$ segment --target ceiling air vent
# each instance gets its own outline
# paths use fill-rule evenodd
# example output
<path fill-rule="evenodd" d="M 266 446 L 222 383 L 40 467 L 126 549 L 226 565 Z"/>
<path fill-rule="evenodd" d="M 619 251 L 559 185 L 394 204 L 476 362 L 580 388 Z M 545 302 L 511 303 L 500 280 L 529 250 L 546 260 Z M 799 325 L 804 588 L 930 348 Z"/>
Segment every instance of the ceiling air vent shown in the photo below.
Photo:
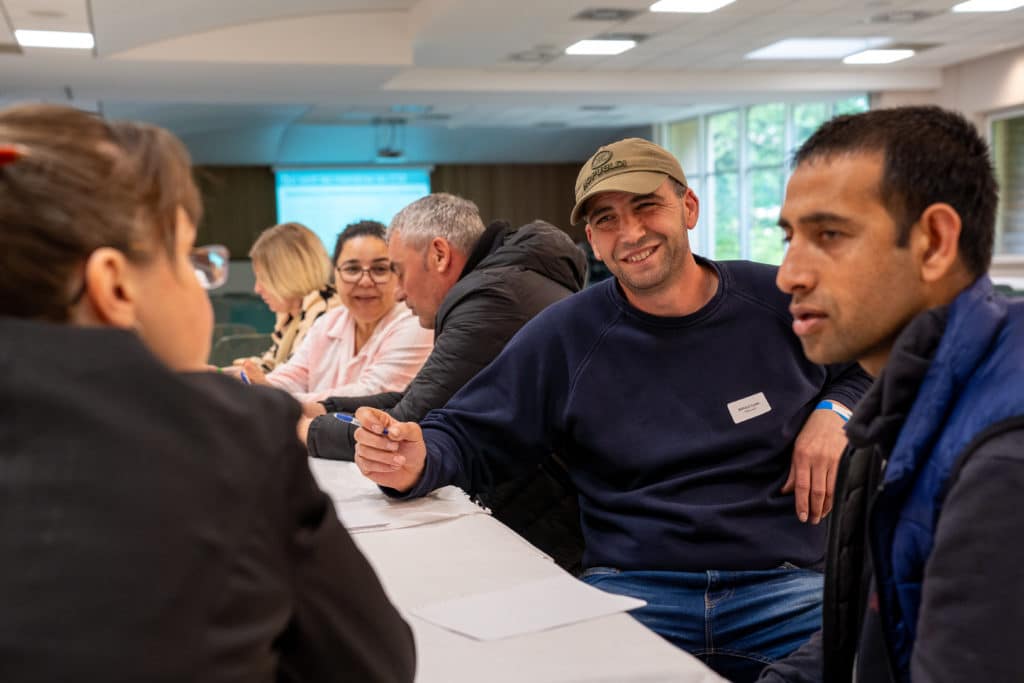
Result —
<path fill-rule="evenodd" d="M 640 14 L 640 11 L 628 9 L 614 8 L 590 8 L 582 11 L 575 15 L 573 19 L 578 20 L 612 22 L 619 22 L 628 20 Z"/>
<path fill-rule="evenodd" d="M 909 24 L 921 21 L 936 15 L 932 12 L 913 10 L 898 10 L 896 11 L 886 12 L 873 15 L 868 18 L 864 23 L 871 24 L 881 25 L 904 24 Z"/>

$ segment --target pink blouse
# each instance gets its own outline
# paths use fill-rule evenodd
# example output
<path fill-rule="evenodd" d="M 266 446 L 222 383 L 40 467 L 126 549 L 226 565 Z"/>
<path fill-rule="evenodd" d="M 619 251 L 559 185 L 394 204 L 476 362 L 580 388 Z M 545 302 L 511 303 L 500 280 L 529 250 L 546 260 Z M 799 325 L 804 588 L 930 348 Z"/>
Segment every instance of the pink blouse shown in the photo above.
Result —
<path fill-rule="evenodd" d="M 433 347 L 433 331 L 422 328 L 404 303 L 398 302 L 378 323 L 372 335 L 359 352 L 355 353 L 355 323 L 347 307 L 339 306 L 328 311 L 318 319 L 287 363 L 280 365 L 266 377 L 269 383 L 291 393 L 298 400 L 303 402 L 318 401 L 330 396 L 362 396 L 391 391 L 403 391 L 422 366 Z"/>

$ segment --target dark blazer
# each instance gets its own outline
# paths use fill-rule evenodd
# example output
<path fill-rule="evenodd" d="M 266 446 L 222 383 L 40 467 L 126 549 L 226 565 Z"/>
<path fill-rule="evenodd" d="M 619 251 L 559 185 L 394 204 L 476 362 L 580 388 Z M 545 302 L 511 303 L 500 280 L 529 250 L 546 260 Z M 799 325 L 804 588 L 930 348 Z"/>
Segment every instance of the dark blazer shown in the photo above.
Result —
<path fill-rule="evenodd" d="M 415 667 L 412 633 L 385 596 L 375 575 L 338 521 L 330 500 L 314 483 L 304 449 L 295 436 L 299 405 L 279 391 L 243 385 L 214 374 L 177 375 L 158 362 L 132 333 L 104 328 L 81 328 L 0 318 L 0 575 L 0 681 L 410 681 Z"/>

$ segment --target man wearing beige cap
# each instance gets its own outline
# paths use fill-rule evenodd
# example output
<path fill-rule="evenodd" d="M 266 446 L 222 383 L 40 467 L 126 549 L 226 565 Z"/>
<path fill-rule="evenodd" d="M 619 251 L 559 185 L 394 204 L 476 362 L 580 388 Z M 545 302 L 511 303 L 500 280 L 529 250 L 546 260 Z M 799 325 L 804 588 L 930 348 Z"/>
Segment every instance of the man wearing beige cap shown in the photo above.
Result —
<path fill-rule="evenodd" d="M 573 221 L 585 219 L 589 244 L 615 277 L 552 305 L 520 330 L 494 362 L 419 425 L 398 422 L 368 407 L 356 412 L 364 427 L 355 433 L 357 466 L 392 495 L 417 496 L 449 483 L 470 491 L 509 477 L 553 451 L 562 457 L 578 490 L 585 545 L 583 580 L 604 590 L 636 596 L 648 602 L 632 615 L 673 643 L 692 652 L 732 681 L 753 680 L 761 667 L 793 650 L 819 628 L 822 578 L 814 568 L 824 555 L 824 529 L 816 524 L 828 510 L 833 465 L 844 445 L 844 415 L 865 390 L 870 379 L 853 365 L 823 367 L 807 361 L 791 328 L 787 297 L 774 286 L 776 268 L 747 262 L 715 263 L 692 255 L 686 235 L 698 220 L 699 204 L 674 156 L 648 141 L 628 139 L 600 148 L 578 174 Z"/>

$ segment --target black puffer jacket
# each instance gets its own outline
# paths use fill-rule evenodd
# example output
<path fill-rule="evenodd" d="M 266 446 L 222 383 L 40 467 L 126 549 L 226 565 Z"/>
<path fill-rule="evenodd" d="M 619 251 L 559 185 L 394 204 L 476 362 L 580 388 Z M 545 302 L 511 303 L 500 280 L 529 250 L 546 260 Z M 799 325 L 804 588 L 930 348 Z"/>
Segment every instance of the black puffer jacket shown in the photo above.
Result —
<path fill-rule="evenodd" d="M 419 421 L 432 409 L 439 408 L 472 377 L 495 358 L 515 333 L 530 319 L 549 305 L 581 289 L 585 278 L 586 262 L 584 255 L 563 230 L 542 221 L 535 221 L 515 229 L 501 221 L 489 226 L 470 255 L 462 275 L 441 303 L 435 322 L 435 346 L 423 367 L 404 392 L 392 392 L 368 396 L 329 398 L 323 402 L 329 412 L 352 412 L 363 405 L 383 409 L 399 421 Z M 310 426 L 307 444 L 312 456 L 330 459 L 353 460 L 354 428 L 327 415 L 315 419 Z"/>

